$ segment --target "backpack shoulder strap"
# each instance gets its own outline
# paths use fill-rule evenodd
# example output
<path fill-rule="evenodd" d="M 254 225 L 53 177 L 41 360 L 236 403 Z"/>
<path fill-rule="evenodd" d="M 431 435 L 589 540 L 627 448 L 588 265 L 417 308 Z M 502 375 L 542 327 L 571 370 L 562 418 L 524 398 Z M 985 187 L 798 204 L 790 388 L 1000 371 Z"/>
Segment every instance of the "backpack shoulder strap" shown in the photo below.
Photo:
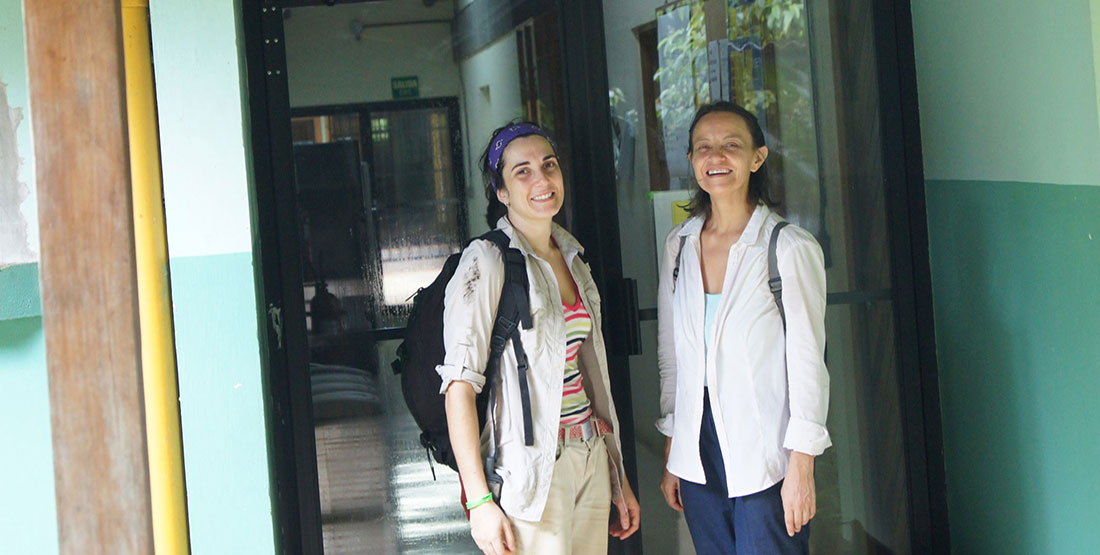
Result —
<path fill-rule="evenodd" d="M 685 244 L 687 236 L 685 235 L 680 235 L 679 248 L 676 257 L 673 272 L 673 281 L 672 288 L 674 292 L 675 290 L 679 271 L 681 263 L 682 255 L 683 248 Z"/>
<path fill-rule="evenodd" d="M 517 249 L 510 247 L 510 238 L 498 228 L 479 237 L 493 242 L 501 252 L 505 267 L 505 278 L 490 341 L 490 355 L 486 374 L 497 371 L 501 357 L 509 340 L 511 340 L 517 363 L 524 427 L 525 445 L 530 446 L 534 444 L 529 385 L 527 376 L 528 360 L 519 335 L 520 326 L 529 330 L 533 324 L 530 310 L 528 281 L 525 256 Z"/>
<path fill-rule="evenodd" d="M 529 303 L 529 287 L 526 269 L 526 261 L 524 255 L 517 249 L 510 247 L 510 238 L 499 228 L 477 237 L 492 242 L 501 252 L 505 267 L 505 284 L 498 307 L 498 320 L 501 315 L 510 318 L 516 318 L 524 329 L 530 329 L 532 325 Z"/>
<path fill-rule="evenodd" d="M 782 280 L 778 269 L 777 252 L 777 241 L 781 230 L 790 223 L 784 221 L 777 223 L 772 232 L 770 238 L 768 252 L 768 265 L 769 279 L 768 283 L 783 322 L 784 332 L 786 331 L 786 326 L 785 311 L 782 299 Z"/>

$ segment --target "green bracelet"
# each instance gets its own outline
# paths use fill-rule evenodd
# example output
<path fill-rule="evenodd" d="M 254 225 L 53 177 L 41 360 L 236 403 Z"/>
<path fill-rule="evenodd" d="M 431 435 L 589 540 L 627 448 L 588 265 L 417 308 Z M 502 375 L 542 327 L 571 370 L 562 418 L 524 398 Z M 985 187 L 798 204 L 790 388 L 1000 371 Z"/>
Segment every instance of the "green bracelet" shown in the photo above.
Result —
<path fill-rule="evenodd" d="M 491 492 L 481 498 L 474 500 L 470 500 L 466 502 L 465 506 L 467 510 L 471 510 L 488 502 L 493 500 L 493 496 Z"/>

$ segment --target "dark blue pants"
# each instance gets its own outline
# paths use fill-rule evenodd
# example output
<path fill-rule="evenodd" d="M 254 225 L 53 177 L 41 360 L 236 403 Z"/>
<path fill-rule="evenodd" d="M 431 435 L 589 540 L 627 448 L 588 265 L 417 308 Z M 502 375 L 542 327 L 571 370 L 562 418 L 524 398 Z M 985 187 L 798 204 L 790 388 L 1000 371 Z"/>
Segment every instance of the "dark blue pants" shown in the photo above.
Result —
<path fill-rule="evenodd" d="M 793 538 L 787 535 L 781 496 L 781 482 L 763 491 L 740 497 L 729 498 L 724 466 L 708 397 L 704 393 L 704 406 L 700 434 L 699 448 L 707 484 L 699 484 L 680 479 L 680 488 L 685 517 L 698 555 L 725 554 L 809 554 L 809 524 L 805 525 Z"/>

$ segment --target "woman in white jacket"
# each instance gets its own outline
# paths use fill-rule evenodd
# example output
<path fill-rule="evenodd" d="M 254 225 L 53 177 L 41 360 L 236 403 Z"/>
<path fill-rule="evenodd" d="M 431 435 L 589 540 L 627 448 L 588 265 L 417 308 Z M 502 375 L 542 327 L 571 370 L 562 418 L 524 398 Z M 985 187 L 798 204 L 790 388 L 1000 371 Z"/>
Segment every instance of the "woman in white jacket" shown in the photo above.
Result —
<path fill-rule="evenodd" d="M 525 255 L 532 326 L 519 332 L 529 363 L 526 378 L 530 401 L 532 443 L 527 445 L 516 356 L 511 347 L 505 349 L 496 377 L 498 408 L 480 436 L 475 398 L 485 384 L 489 343 L 506 272 L 500 251 L 487 240 L 473 241 L 466 250 L 446 291 L 444 317 L 445 363 L 437 367 L 445 394 L 449 434 L 465 493 L 473 538 L 483 553 L 607 553 L 608 534 L 625 539 L 639 527 L 639 505 L 624 474 L 615 408 L 612 398 L 601 329 L 600 299 L 587 264 L 579 256 L 583 250 L 574 237 L 552 221 L 564 202 L 564 184 L 556 149 L 546 132 L 532 123 L 516 123 L 495 130 L 481 161 L 490 206 L 487 219 L 510 238 L 510 245 Z M 502 479 L 498 498 L 491 494 L 482 461 L 495 440 L 495 459 L 490 472 Z M 619 515 L 608 529 L 609 513 L 613 503 Z"/>
<path fill-rule="evenodd" d="M 666 439 L 666 469 L 660 485 L 668 506 L 684 512 L 697 553 L 807 553 L 810 520 L 816 511 L 813 459 L 831 445 L 825 423 L 828 406 L 828 376 L 824 362 L 825 271 L 821 249 L 811 234 L 792 224 L 781 230 L 776 243 L 786 325 L 768 284 L 768 248 L 773 229 L 784 220 L 770 209 L 774 204 L 767 194 L 766 161 L 769 153 L 756 117 L 729 101 L 702 106 L 691 124 L 688 156 L 698 187 L 689 207 L 691 217 L 671 231 L 664 246 L 658 298 L 659 360 L 662 416 L 657 424 Z"/>

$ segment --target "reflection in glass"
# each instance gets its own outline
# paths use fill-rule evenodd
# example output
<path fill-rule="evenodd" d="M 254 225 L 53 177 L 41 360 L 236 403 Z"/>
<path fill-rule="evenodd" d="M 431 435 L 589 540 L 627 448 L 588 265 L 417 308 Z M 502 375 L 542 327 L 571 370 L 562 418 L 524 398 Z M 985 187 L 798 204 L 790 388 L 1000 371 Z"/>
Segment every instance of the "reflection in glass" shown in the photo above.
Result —
<path fill-rule="evenodd" d="M 457 474 L 445 467 L 432 467 L 401 395 L 400 378 L 389 370 L 414 292 L 434 280 L 446 257 L 457 251 L 469 236 L 482 233 L 485 203 L 477 161 L 491 130 L 515 118 L 534 120 L 557 134 L 559 148 L 569 151 L 557 16 L 552 10 L 532 10 L 527 19 L 488 42 L 457 55 L 451 50 L 462 37 L 480 29 L 463 28 L 454 15 L 470 2 L 427 2 L 420 0 L 391 0 L 283 10 L 292 113 L 298 220 L 305 294 L 324 553 L 455 553 L 477 553 L 461 506 Z M 417 98 L 391 97 L 391 78 L 417 75 Z"/>
<path fill-rule="evenodd" d="M 455 183 L 454 155 L 461 159 L 461 149 L 453 153 L 452 134 L 457 122 L 450 121 L 445 108 L 371 111 L 369 114 L 372 139 L 370 147 L 372 204 L 371 218 L 377 231 L 378 259 L 376 271 L 381 278 L 377 323 L 379 327 L 401 326 L 407 316 L 412 297 L 419 288 L 431 283 L 449 255 L 458 251 L 466 236 L 464 196 Z"/>
<path fill-rule="evenodd" d="M 697 0 L 628 2 L 603 0 L 610 91 L 614 114 L 635 111 L 645 117 L 635 147 L 634 180 L 618 183 L 620 225 L 624 235 L 659 224 L 644 219 L 663 210 L 646 197 L 647 192 L 695 188 L 687 160 L 688 127 L 698 105 L 715 100 L 730 100 L 746 107 L 758 117 L 769 145 L 769 170 L 784 216 L 815 234 L 825 253 L 830 296 L 827 318 L 827 361 L 832 379 L 829 425 L 835 445 L 817 460 L 818 512 L 811 537 L 814 553 L 903 553 L 910 552 L 907 477 L 901 430 L 901 409 L 886 222 L 873 35 L 868 0 L 812 2 L 801 0 Z M 684 534 L 679 516 L 667 509 L 659 495 L 646 495 L 659 482 L 665 440 L 652 427 L 657 399 L 655 348 L 647 348 L 642 356 L 631 359 L 638 448 L 640 487 L 648 527 L 656 525 L 661 534 L 643 527 L 647 551 L 691 553 L 691 548 L 669 536 L 672 529 Z M 638 276 L 642 306 L 656 305 L 656 247 L 623 241 L 624 274 Z M 662 238 L 667 228 L 648 234 Z"/>
<path fill-rule="evenodd" d="M 443 544 L 460 551 L 474 549 L 459 501 L 457 477 L 448 470 L 435 477 L 418 440 L 419 431 L 405 408 L 397 378 L 389 372 L 395 341 L 378 342 L 376 332 L 403 323 L 413 293 L 433 280 L 447 256 L 457 251 L 466 234 L 462 188 L 456 185 L 455 158 L 462 160 L 462 148 L 456 145 L 458 123 L 454 103 L 415 103 L 376 110 L 369 105 L 350 107 L 336 114 L 301 115 L 293 120 L 297 196 L 302 237 L 302 258 L 310 347 L 310 370 L 325 553 L 436 553 Z M 454 499 L 443 507 L 439 499 Z"/>
<path fill-rule="evenodd" d="M 435 479 L 417 438 L 419 431 L 404 405 L 399 377 L 385 371 L 374 375 L 350 368 L 311 364 L 319 483 L 321 494 L 325 553 L 392 554 L 476 553 L 460 503 L 457 475 L 445 468 L 436 468 Z M 389 369 L 398 341 L 391 340 L 377 343 L 378 357 L 371 366 Z"/>

